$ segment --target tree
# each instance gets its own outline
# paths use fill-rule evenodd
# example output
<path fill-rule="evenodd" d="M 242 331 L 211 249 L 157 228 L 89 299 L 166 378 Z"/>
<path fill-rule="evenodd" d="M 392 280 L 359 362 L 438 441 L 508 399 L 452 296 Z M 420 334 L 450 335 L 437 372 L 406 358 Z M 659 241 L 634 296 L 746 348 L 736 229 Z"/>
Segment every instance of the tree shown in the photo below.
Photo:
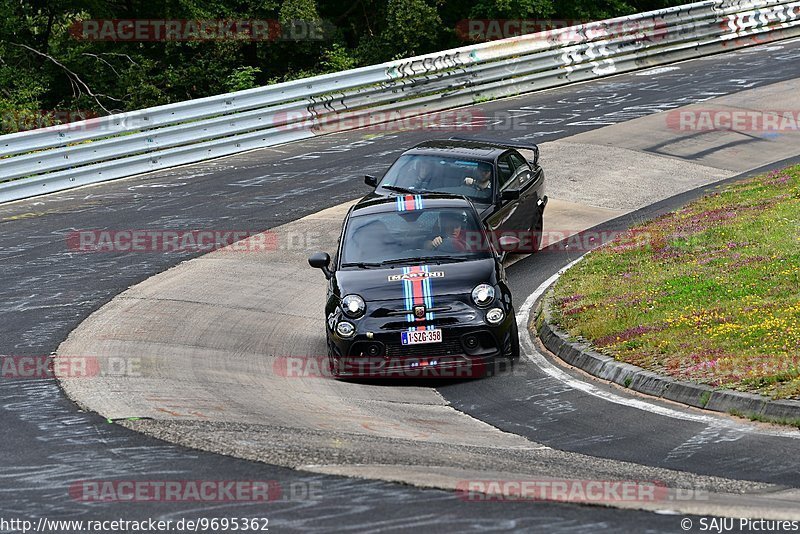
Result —
<path fill-rule="evenodd" d="M 331 72 L 465 45 L 455 30 L 459 22 L 469 18 L 544 19 L 593 20 L 678 4 L 680 0 L 431 0 L 355 0 L 345 3 L 340 0 L 167 0 L 155 3 L 149 0 L 0 0 L 0 111 L 3 115 L 0 132 L 50 124 L 74 117 L 136 109 L 212 95 L 320 73 Z M 145 19 L 212 20 L 271 20 L 280 23 L 285 33 L 272 40 L 226 39 L 167 41 L 94 40 L 82 35 L 80 21 Z M 321 31 L 311 36 L 308 32 L 317 26 Z"/>

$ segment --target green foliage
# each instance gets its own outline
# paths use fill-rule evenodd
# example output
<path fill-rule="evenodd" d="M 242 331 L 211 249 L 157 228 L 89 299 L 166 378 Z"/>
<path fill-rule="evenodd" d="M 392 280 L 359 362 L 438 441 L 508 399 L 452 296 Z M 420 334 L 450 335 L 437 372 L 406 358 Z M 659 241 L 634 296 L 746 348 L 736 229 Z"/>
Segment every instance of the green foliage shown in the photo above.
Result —
<path fill-rule="evenodd" d="M 315 0 L 284 0 L 281 6 L 279 20 L 284 25 L 296 20 L 311 21 L 320 21 Z"/>
<path fill-rule="evenodd" d="M 464 45 L 456 30 L 458 22 L 470 18 L 599 18 L 672 5 L 676 0 L 604 0 L 600 2 L 544 0 L 360 0 L 347 3 L 334 0 L 189 0 L 108 2 L 104 0 L 0 0 L 0 114 L 0 133 L 56 122 L 73 112 L 97 115 L 170 103 L 302 77 L 347 69 Z M 268 40 L 230 39 L 195 41 L 112 41 L 80 39 L 79 22 L 99 19 L 268 20 L 280 22 L 284 32 Z M 314 39 L 303 39 L 303 20 L 317 30 Z M 301 21 L 298 31 L 290 31 L 294 21 Z"/>
<path fill-rule="evenodd" d="M 544 17 L 552 14 L 556 11 L 554 3 L 549 0 L 479 0 L 473 7 L 470 13 L 471 18 L 481 18 L 492 19 L 496 18 L 505 19 L 511 19 L 535 17 Z"/>
<path fill-rule="evenodd" d="M 431 6 L 424 0 L 388 0 L 384 28 L 380 35 L 381 40 L 386 49 L 391 49 L 394 57 L 406 57 L 419 54 L 428 49 L 433 42 L 442 22 L 435 8 Z"/>
<path fill-rule="evenodd" d="M 336 72 L 353 68 L 357 65 L 357 59 L 342 45 L 338 43 L 334 43 L 331 47 L 324 52 L 321 63 L 324 72 Z"/>
<path fill-rule="evenodd" d="M 749 412 L 745 413 L 738 410 L 730 410 L 729 414 L 739 417 L 746 418 L 752 421 L 795 427 L 800 429 L 800 418 L 789 418 L 771 417 L 756 413 Z"/>
<path fill-rule="evenodd" d="M 256 75 L 260 73 L 261 69 L 257 67 L 245 66 L 238 67 L 226 78 L 226 87 L 227 91 L 238 91 L 252 88 L 257 86 L 256 81 Z"/>

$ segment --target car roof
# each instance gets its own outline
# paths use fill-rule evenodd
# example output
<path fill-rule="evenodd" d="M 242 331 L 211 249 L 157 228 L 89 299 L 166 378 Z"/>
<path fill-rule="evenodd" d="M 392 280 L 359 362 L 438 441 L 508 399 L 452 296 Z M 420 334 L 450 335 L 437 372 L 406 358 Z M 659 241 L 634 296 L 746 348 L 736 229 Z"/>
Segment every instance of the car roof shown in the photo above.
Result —
<path fill-rule="evenodd" d="M 448 207 L 473 209 L 471 202 L 462 196 L 440 193 L 429 193 L 418 195 L 391 195 L 387 196 L 371 193 L 359 201 L 351 210 L 351 216 L 358 216 L 367 214 L 384 213 L 399 211 L 409 211 L 430 208 L 444 208 Z"/>
<path fill-rule="evenodd" d="M 467 140 L 461 139 L 439 139 L 422 142 L 413 147 L 403 154 L 433 155 L 438 156 L 449 155 L 458 156 L 481 161 L 493 162 L 498 156 L 507 151 L 509 147 L 503 145 L 499 142 L 496 144 L 489 141 Z"/>

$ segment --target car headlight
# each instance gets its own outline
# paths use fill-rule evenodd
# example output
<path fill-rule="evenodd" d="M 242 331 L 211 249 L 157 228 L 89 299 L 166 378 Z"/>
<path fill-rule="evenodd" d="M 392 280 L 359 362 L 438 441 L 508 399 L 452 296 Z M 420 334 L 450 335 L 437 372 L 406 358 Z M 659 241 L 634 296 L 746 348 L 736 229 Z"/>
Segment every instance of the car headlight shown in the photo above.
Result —
<path fill-rule="evenodd" d="M 494 301 L 495 293 L 494 288 L 487 284 L 480 284 L 474 288 L 472 292 L 472 299 L 475 304 L 480 307 L 484 307 L 487 306 Z"/>
<path fill-rule="evenodd" d="M 364 315 L 366 309 L 364 300 L 359 295 L 347 295 L 342 300 L 341 306 L 345 315 L 351 318 L 358 318 Z"/>
<path fill-rule="evenodd" d="M 355 328 L 353 324 L 345 321 L 340 321 L 336 327 L 336 331 L 340 336 L 344 338 L 348 338 L 353 336 L 355 332 Z"/>
<path fill-rule="evenodd" d="M 496 325 L 502 322 L 504 318 L 504 312 L 499 308 L 493 308 L 487 312 L 486 317 L 486 321 L 492 325 Z"/>

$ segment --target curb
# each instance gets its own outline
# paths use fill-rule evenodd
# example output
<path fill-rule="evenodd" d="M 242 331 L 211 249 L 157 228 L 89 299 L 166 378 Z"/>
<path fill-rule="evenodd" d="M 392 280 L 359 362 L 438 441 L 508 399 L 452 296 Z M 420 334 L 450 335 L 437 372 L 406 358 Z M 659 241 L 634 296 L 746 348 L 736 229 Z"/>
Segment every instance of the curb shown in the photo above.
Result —
<path fill-rule="evenodd" d="M 537 328 L 539 338 L 545 347 L 563 361 L 596 377 L 611 382 L 640 393 L 711 411 L 725 413 L 737 412 L 744 416 L 757 416 L 773 420 L 800 419 L 800 401 L 792 400 L 774 400 L 768 397 L 756 394 L 720 389 L 715 389 L 711 386 L 678 380 L 651 372 L 630 364 L 617 361 L 612 357 L 601 354 L 593 349 L 589 342 L 571 342 L 566 334 L 551 324 L 550 306 L 553 292 L 549 290 L 547 294 L 542 298 L 535 312 L 538 322 L 542 322 Z M 538 320 L 541 313 L 543 321 Z"/>

